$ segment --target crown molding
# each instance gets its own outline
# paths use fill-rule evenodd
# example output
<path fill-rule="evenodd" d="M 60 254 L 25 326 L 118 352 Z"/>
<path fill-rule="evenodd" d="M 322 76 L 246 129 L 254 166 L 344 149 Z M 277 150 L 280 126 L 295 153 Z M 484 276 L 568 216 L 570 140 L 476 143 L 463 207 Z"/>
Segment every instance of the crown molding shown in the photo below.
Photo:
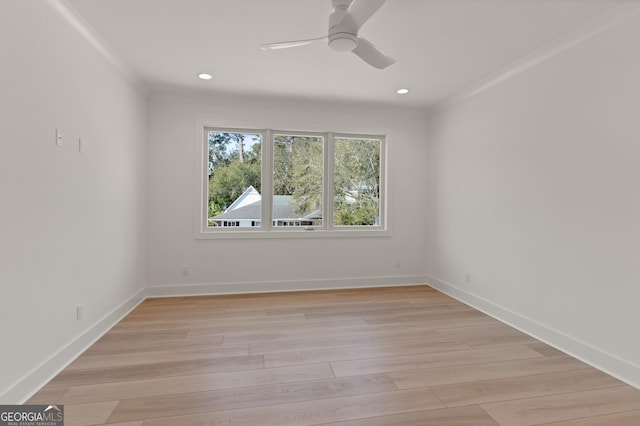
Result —
<path fill-rule="evenodd" d="M 145 97 L 148 97 L 149 89 L 135 70 L 123 59 L 114 50 L 86 20 L 65 0 L 45 0 L 45 2 L 54 10 L 74 29 L 102 56 L 114 67 L 125 80 Z"/>
<path fill-rule="evenodd" d="M 439 113 L 492 88 L 511 78 L 516 76 L 599 35 L 640 14 L 640 2 L 629 0 L 609 10 L 598 17 L 564 35 L 559 37 L 517 60 L 482 79 L 469 87 L 458 92 L 437 104 L 429 110 L 429 115 Z"/>

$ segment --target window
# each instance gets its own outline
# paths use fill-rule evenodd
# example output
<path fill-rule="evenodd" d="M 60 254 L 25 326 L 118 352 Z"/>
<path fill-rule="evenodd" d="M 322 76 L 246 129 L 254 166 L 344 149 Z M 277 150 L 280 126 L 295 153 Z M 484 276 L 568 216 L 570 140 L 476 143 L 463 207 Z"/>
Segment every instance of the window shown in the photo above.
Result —
<path fill-rule="evenodd" d="M 273 196 L 272 209 L 275 226 L 301 226 L 302 222 L 310 226 L 322 226 L 323 186 L 323 163 L 324 137 L 310 134 L 273 134 Z"/>
<path fill-rule="evenodd" d="M 376 135 L 367 135 L 271 130 L 212 128 L 204 127 L 203 196 L 198 236 L 205 238 L 215 235 L 235 235 L 250 234 L 255 236 L 276 235 L 300 236 L 378 235 L 387 230 L 385 204 L 385 137 Z"/>
<path fill-rule="evenodd" d="M 209 227 L 258 227 L 262 217 L 261 212 L 261 149 L 263 137 L 261 133 L 242 132 L 222 129 L 218 130 L 209 129 L 205 133 L 208 149 L 208 160 L 207 221 Z"/>
<path fill-rule="evenodd" d="M 334 142 L 334 171 L 333 175 L 334 185 L 334 213 L 333 220 L 334 226 L 378 226 L 380 222 L 380 161 L 381 139 L 335 137 Z"/>

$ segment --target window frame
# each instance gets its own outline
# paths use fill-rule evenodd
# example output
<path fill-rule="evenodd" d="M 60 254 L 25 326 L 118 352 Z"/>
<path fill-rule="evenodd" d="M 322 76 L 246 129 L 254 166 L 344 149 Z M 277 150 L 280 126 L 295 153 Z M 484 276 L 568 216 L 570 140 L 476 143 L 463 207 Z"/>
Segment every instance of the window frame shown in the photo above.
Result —
<path fill-rule="evenodd" d="M 352 237 L 386 237 L 391 236 L 389 207 L 388 202 L 388 141 L 390 132 L 377 130 L 371 134 L 368 130 L 352 132 L 347 131 L 331 132 L 298 129 L 285 131 L 280 128 L 263 128 L 239 126 L 217 125 L 210 122 L 199 122 L 197 126 L 197 150 L 195 172 L 197 187 L 195 193 L 195 225 L 194 238 L 199 239 L 285 238 Z M 261 156 L 261 206 L 262 214 L 260 227 L 209 227 L 208 216 L 209 151 L 208 136 L 209 131 L 236 133 L 257 134 L 262 135 Z M 322 208 L 323 220 L 322 226 L 306 227 L 273 226 L 273 199 L 274 135 L 300 135 L 319 136 L 323 138 L 323 204 Z M 380 187 L 379 210 L 379 225 L 354 226 L 344 225 L 334 225 L 334 193 L 335 153 L 334 138 L 365 139 L 380 140 Z"/>

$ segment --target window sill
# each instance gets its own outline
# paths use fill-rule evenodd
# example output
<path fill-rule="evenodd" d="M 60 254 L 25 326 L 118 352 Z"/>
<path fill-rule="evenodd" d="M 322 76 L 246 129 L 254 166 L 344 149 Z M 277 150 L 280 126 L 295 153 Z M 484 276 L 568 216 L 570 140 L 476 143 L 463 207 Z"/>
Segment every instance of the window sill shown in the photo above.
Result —
<path fill-rule="evenodd" d="M 384 237 L 391 237 L 391 231 L 387 229 L 345 229 L 323 230 L 325 229 L 303 230 L 273 230 L 267 231 L 263 230 L 241 231 L 235 230 L 221 230 L 197 232 L 194 237 L 201 240 L 214 239 L 270 239 L 323 238 L 361 238 Z"/>

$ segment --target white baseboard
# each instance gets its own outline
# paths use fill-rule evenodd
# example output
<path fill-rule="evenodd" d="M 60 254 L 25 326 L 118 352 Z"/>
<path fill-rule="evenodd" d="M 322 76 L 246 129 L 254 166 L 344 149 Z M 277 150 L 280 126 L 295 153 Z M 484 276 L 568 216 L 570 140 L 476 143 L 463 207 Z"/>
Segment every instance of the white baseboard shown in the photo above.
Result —
<path fill-rule="evenodd" d="M 26 401 L 102 336 L 145 299 L 146 289 L 143 288 L 103 317 L 70 342 L 61 348 L 42 363 L 33 369 L 0 394 L 0 403 L 12 404 L 18 402 L 22 404 Z"/>
<path fill-rule="evenodd" d="M 233 294 L 258 293 L 323 290 L 377 287 L 424 285 L 425 281 L 425 276 L 389 276 L 385 277 L 365 277 L 338 279 L 302 280 L 280 281 L 246 282 L 217 283 L 189 284 L 147 287 L 147 297 L 164 297 Z"/>
<path fill-rule="evenodd" d="M 551 328 L 536 321 L 516 313 L 508 309 L 453 285 L 433 277 L 427 276 L 426 283 L 430 286 L 523 332 L 572 356 L 640 390 L 640 367 L 629 361 L 620 358 L 615 355 L 566 334 L 559 330 Z"/>

